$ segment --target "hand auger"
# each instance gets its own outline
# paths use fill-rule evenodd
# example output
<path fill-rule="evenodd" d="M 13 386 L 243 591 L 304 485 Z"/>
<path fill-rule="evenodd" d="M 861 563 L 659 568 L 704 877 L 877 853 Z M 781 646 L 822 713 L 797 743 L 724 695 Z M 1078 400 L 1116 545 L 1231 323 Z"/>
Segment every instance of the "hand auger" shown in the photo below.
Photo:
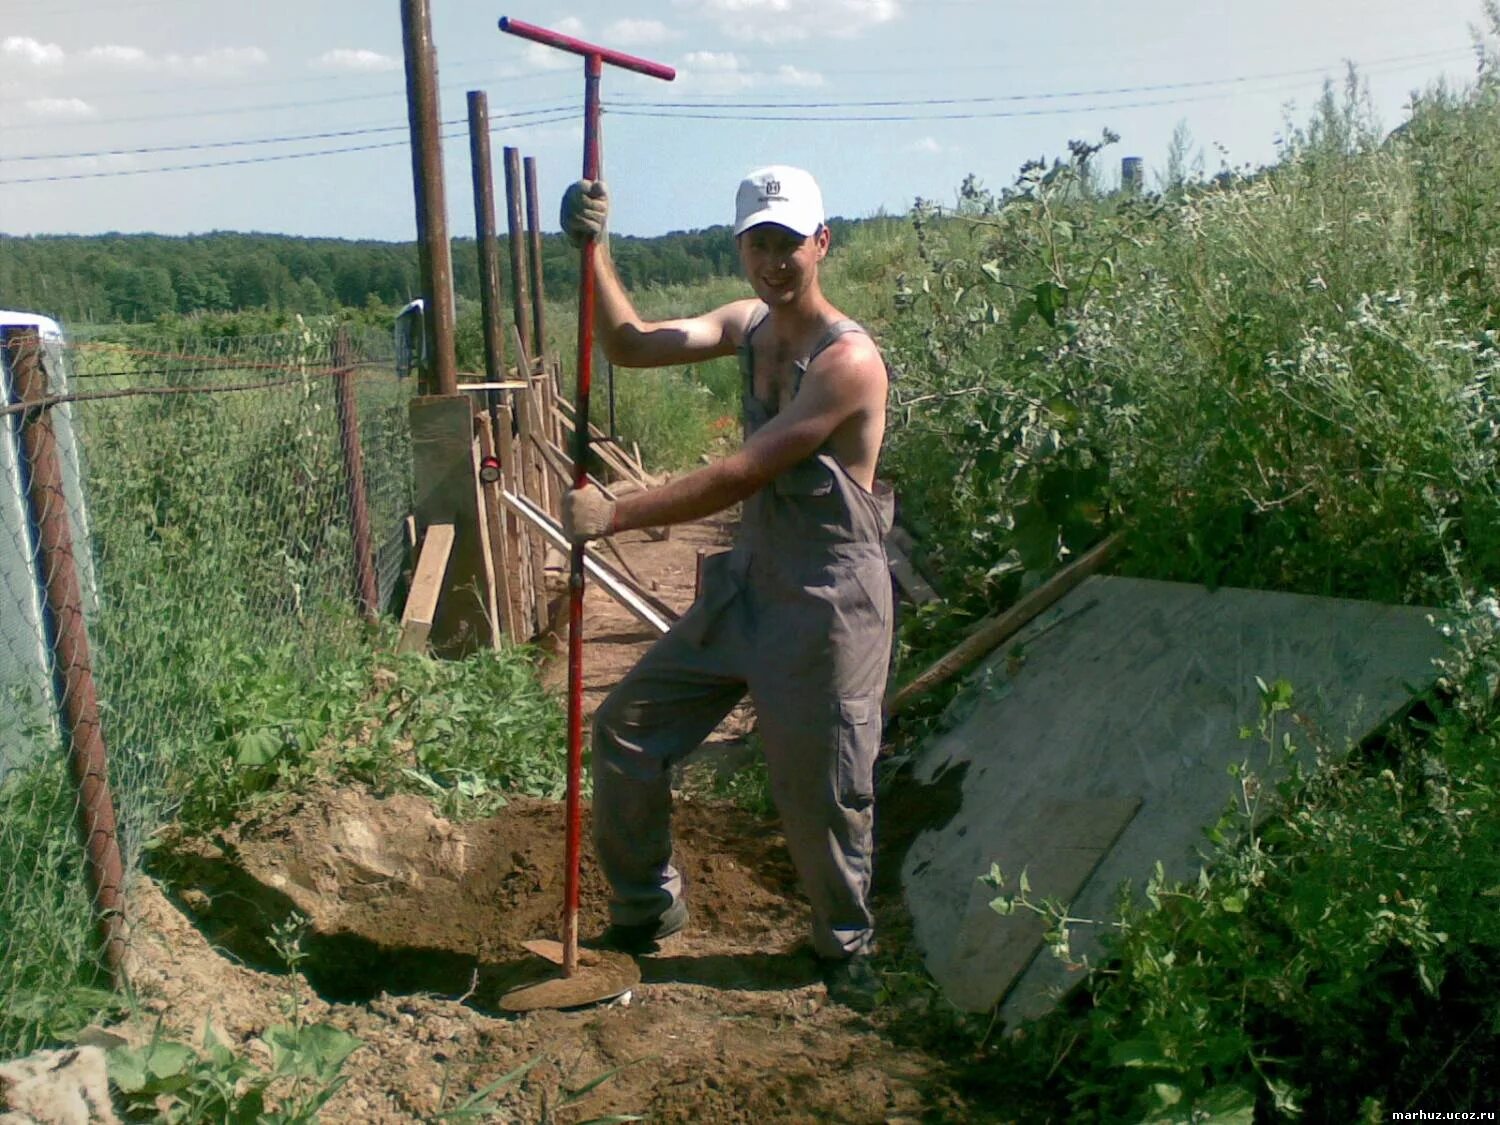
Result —
<path fill-rule="evenodd" d="M 584 546 L 576 543 L 570 550 L 569 612 L 567 832 L 563 929 L 563 976 L 574 977 L 578 962 L 578 921 L 580 889 L 583 653 Z M 605 63 L 669 81 L 676 77 L 674 68 L 592 44 L 505 16 L 499 19 L 500 31 L 583 56 L 585 79 L 583 179 L 593 180 L 599 177 L 599 85 Z M 577 381 L 575 405 L 574 489 L 586 485 L 595 297 L 595 246 L 592 237 L 582 246 L 578 306 Z"/>

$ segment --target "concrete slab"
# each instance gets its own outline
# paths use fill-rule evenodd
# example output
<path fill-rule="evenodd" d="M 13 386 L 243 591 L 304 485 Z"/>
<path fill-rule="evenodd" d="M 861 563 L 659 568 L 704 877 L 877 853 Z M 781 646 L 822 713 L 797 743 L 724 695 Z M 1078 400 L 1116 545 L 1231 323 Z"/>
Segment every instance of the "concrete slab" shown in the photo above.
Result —
<path fill-rule="evenodd" d="M 983 663 L 954 705 L 954 725 L 921 751 L 916 779 L 929 784 L 945 771 L 964 768 L 962 808 L 948 824 L 918 835 L 904 860 L 902 886 L 928 967 L 951 1001 L 966 1010 L 987 1011 L 1003 1000 L 1000 1015 L 1010 1026 L 1045 1013 L 1078 977 L 1041 949 L 1042 923 L 1024 914 L 1002 917 L 987 907 L 994 892 L 976 881 L 996 862 L 1012 882 L 1027 867 L 1032 897 L 1071 901 L 1074 915 L 1110 918 L 1123 882 L 1143 886 L 1159 860 L 1174 879 L 1196 877 L 1206 828 L 1216 821 L 1236 789 L 1227 769 L 1243 760 L 1268 777 L 1263 749 L 1237 735 L 1259 717 L 1257 679 L 1287 679 L 1296 691 L 1294 711 L 1322 731 L 1325 745 L 1352 745 L 1391 718 L 1436 677 L 1432 662 L 1443 647 L 1423 608 L 1094 576 Z M 1099 958 L 1099 931 L 1081 926 L 1073 933 L 1073 951 Z"/>

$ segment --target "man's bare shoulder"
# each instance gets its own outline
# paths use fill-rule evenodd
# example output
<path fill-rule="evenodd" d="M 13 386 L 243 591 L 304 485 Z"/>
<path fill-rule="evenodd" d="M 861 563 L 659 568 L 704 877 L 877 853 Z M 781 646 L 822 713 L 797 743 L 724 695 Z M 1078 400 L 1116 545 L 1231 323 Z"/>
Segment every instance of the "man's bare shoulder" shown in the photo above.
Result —
<path fill-rule="evenodd" d="M 808 375 L 823 375 L 846 391 L 878 391 L 883 394 L 888 380 L 887 369 L 879 348 L 871 337 L 862 331 L 850 331 L 842 335 L 820 353 L 809 368 Z"/>
<path fill-rule="evenodd" d="M 743 344 L 749 329 L 756 319 L 763 305 L 757 298 L 746 298 L 730 302 L 717 308 L 707 315 L 723 325 L 726 337 L 736 348 Z"/>

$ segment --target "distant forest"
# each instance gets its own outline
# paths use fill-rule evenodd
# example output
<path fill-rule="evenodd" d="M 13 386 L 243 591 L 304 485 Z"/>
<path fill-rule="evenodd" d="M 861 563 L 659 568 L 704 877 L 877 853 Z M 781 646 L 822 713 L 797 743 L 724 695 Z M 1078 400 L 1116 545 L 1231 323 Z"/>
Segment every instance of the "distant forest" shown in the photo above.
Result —
<path fill-rule="evenodd" d="M 354 241 L 266 234 L 217 232 L 187 236 L 140 234 L 0 236 L 0 307 L 44 313 L 65 323 L 148 322 L 166 315 L 265 309 L 314 314 L 337 309 L 401 305 L 419 294 L 417 251 L 413 242 Z M 613 236 L 611 251 L 627 287 L 693 283 L 738 272 L 738 257 L 729 226 L 719 226 L 692 232 L 675 232 L 651 238 Z M 541 238 L 546 295 L 559 300 L 577 292 L 578 255 L 559 234 Z M 461 238 L 453 242 L 453 269 L 458 297 L 479 300 L 480 287 L 475 241 Z M 509 239 L 499 239 L 503 291 L 509 292 Z"/>

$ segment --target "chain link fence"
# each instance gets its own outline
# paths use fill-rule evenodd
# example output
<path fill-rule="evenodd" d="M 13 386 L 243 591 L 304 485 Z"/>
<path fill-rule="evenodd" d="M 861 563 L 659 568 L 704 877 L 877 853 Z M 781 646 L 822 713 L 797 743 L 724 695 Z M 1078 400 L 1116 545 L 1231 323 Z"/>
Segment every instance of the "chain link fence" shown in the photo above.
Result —
<path fill-rule="evenodd" d="M 0 1058 L 30 1049 L 72 1009 L 91 1011 L 111 984 L 120 935 L 115 913 L 122 885 L 150 836 L 173 816 L 186 777 L 216 765 L 201 759 L 219 716 L 226 685 L 271 667 L 308 666 L 329 643 L 368 641 L 361 620 L 388 604 L 401 570 L 412 485 L 407 408 L 412 382 L 396 379 L 388 339 L 325 330 L 227 340 L 64 342 L 48 322 L 6 326 L 0 422 Z"/>

